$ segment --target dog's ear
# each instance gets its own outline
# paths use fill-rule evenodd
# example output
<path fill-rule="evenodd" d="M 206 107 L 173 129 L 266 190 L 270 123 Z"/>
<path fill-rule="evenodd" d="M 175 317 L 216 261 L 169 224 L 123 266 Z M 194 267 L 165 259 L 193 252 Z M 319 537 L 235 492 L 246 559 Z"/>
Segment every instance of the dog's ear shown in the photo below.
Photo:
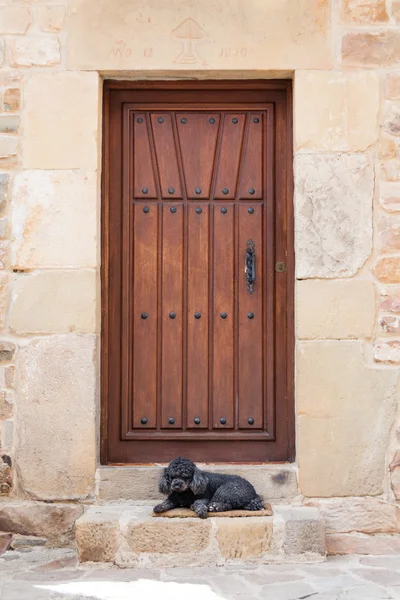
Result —
<path fill-rule="evenodd" d="M 205 492 L 207 487 L 207 479 L 203 472 L 201 471 L 196 467 L 194 471 L 192 482 L 191 481 L 190 487 L 193 492 L 195 495 L 199 495 Z"/>
<path fill-rule="evenodd" d="M 159 483 L 158 488 L 159 486 L 159 492 L 165 495 L 169 494 L 171 490 L 170 488 L 170 484 L 166 476 L 167 472 L 167 468 L 164 468 L 161 477 L 160 475 Z"/>

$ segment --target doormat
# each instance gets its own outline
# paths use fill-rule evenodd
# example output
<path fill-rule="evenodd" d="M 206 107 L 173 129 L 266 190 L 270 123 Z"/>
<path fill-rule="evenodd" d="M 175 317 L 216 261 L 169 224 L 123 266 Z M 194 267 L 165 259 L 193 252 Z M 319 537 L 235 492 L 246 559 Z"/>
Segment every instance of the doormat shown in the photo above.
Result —
<path fill-rule="evenodd" d="M 273 514 L 272 509 L 270 504 L 266 504 L 264 510 L 257 511 L 237 510 L 215 513 L 208 513 L 208 518 L 219 517 L 226 517 L 230 518 L 237 517 L 251 517 L 270 516 Z M 193 517 L 198 518 L 196 514 L 188 508 L 177 508 L 161 513 L 153 513 L 152 517 L 180 518 L 184 518 Z"/>

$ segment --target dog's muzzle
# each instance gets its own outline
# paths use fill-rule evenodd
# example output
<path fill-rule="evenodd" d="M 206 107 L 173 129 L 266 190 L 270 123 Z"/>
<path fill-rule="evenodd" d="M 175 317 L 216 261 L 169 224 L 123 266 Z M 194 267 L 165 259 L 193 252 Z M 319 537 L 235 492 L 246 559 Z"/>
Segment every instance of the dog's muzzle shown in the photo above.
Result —
<path fill-rule="evenodd" d="M 184 481 L 180 480 L 174 480 L 171 484 L 171 489 L 176 492 L 183 491 L 185 490 L 187 486 L 186 486 Z"/>

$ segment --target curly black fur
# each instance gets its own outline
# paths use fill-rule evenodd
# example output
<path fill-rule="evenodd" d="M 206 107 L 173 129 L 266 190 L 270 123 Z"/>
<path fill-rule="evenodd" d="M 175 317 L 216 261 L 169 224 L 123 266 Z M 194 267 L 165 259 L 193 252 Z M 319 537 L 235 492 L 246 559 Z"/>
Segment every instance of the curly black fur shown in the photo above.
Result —
<path fill-rule="evenodd" d="M 178 507 L 190 507 L 201 518 L 206 518 L 208 512 L 223 512 L 236 509 L 241 509 L 255 511 L 261 510 L 265 507 L 262 498 L 258 496 L 252 484 L 240 476 L 207 472 L 199 470 L 193 462 L 185 458 L 177 457 L 163 471 L 159 481 L 159 491 L 168 496 L 166 500 L 154 507 L 154 512 L 159 513 Z"/>

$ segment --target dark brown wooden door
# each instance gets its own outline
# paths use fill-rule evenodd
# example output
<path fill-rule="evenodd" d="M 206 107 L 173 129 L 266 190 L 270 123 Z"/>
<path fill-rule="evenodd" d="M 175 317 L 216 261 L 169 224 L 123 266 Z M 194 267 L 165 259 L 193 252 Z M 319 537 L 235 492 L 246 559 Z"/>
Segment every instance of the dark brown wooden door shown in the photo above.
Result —
<path fill-rule="evenodd" d="M 116 84 L 106 85 L 103 239 L 103 461 L 120 463 L 167 461 L 179 454 L 201 461 L 254 461 L 293 459 L 292 336 L 292 223 L 290 205 L 290 142 L 289 87 L 288 83 L 250 83 L 239 86 L 231 84 Z"/>

